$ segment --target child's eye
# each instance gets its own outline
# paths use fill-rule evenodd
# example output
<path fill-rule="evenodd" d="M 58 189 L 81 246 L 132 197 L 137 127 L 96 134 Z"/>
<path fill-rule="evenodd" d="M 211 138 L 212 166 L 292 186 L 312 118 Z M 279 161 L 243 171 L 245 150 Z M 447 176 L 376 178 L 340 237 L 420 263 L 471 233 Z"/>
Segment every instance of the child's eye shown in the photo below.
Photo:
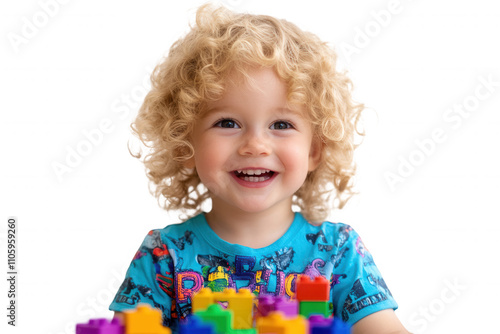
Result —
<path fill-rule="evenodd" d="M 214 126 L 224 128 L 239 128 L 238 124 L 233 120 L 231 119 L 222 119 L 215 123 Z"/>
<path fill-rule="evenodd" d="M 293 125 L 290 123 L 286 121 L 276 121 L 271 125 L 271 129 L 280 130 L 289 129 L 293 128 Z"/>

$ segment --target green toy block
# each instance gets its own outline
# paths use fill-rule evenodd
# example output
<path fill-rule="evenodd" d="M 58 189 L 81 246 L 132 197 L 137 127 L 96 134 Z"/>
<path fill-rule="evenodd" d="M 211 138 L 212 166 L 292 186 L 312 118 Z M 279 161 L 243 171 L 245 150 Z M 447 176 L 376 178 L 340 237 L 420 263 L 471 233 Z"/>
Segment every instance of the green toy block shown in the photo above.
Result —
<path fill-rule="evenodd" d="M 205 310 L 201 310 L 194 312 L 197 316 L 201 318 L 204 322 L 211 323 L 215 325 L 215 330 L 217 334 L 221 334 L 232 333 L 232 327 L 231 329 L 233 314 L 231 310 L 225 310 L 218 304 L 212 304 Z"/>
<path fill-rule="evenodd" d="M 232 330 L 232 334 L 257 334 L 256 328 L 252 328 L 248 329 L 234 329 Z"/>
<path fill-rule="evenodd" d="M 329 307 L 329 302 L 327 301 L 301 301 L 299 305 L 299 314 L 307 318 L 311 315 L 314 314 L 319 314 L 323 315 L 327 318 L 330 314 Z"/>

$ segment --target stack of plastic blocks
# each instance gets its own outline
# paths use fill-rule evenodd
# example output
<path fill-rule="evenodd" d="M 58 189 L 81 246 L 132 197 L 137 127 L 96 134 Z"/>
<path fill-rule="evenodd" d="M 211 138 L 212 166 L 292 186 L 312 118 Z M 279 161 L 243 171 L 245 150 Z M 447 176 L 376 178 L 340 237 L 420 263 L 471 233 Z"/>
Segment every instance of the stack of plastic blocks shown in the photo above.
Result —
<path fill-rule="evenodd" d="M 105 319 L 92 319 L 86 324 L 77 324 L 76 329 L 76 334 L 171 334 L 171 330 L 169 328 L 162 326 L 161 313 L 158 309 L 152 309 L 148 304 L 139 304 L 137 308 L 132 310 L 128 310 L 124 312 L 124 322 L 122 325 L 118 319 L 116 319 L 109 321 Z"/>
<path fill-rule="evenodd" d="M 256 333 L 253 327 L 253 308 L 255 296 L 247 289 L 241 289 L 237 292 L 233 289 L 226 289 L 222 292 L 213 292 L 208 288 L 203 288 L 198 293 L 193 296 L 192 305 L 192 312 L 202 320 L 214 324 L 216 333 L 252 334 Z M 222 308 L 218 303 L 227 303 L 227 309 Z M 189 321 L 185 326 L 190 326 Z"/>
<path fill-rule="evenodd" d="M 317 276 L 313 281 L 306 275 L 302 275 L 297 279 L 295 288 L 296 292 L 296 299 L 299 303 L 299 314 L 308 319 L 310 315 L 319 314 L 328 317 L 330 313 L 329 306 L 330 282 L 322 276 Z"/>
<path fill-rule="evenodd" d="M 193 296 L 192 310 L 193 314 L 180 324 L 180 334 L 302 334 L 350 334 L 350 326 L 336 318 L 328 318 L 329 312 L 328 302 L 329 290 L 329 285 L 327 280 L 321 277 L 312 281 L 306 276 L 302 276 L 297 280 L 296 291 L 296 300 L 289 300 L 285 297 L 277 297 L 269 295 L 260 296 L 258 300 L 255 328 L 253 314 L 254 296 L 249 290 L 241 289 L 237 292 L 233 289 L 227 289 L 222 292 L 213 292 L 207 288 L 201 290 Z M 136 309 L 124 311 L 123 323 L 117 319 L 109 321 L 105 319 L 92 319 L 86 324 L 77 324 L 76 329 L 76 334 L 171 334 L 171 330 L 162 325 L 160 310 L 153 309 L 147 304 L 140 304 Z M 222 309 L 221 304 L 227 304 L 227 309 Z"/>

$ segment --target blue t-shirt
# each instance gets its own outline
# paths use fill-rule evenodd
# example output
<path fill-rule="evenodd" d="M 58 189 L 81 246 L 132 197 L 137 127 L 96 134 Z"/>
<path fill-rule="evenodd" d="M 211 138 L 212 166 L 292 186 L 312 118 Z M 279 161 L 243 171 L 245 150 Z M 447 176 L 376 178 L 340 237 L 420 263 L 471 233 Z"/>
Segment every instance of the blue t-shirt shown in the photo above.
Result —
<path fill-rule="evenodd" d="M 214 291 L 222 291 L 226 288 L 248 288 L 257 295 L 266 294 L 292 296 L 295 290 L 295 281 L 299 275 L 307 275 L 311 278 L 321 275 L 329 279 L 331 287 L 330 298 L 332 314 L 346 322 L 353 324 L 365 316 L 384 309 L 396 309 L 397 305 L 373 260 L 371 255 L 364 246 L 358 234 L 348 224 L 325 222 L 320 225 L 312 225 L 299 213 L 295 213 L 294 220 L 287 232 L 278 240 L 267 247 L 255 249 L 224 241 L 210 228 L 203 213 L 180 224 L 170 225 L 164 228 L 150 231 L 137 252 L 127 272 L 126 277 L 109 308 L 113 311 L 121 311 L 135 307 L 140 301 L 162 310 L 164 325 L 177 330 L 179 320 L 190 314 L 192 295 L 204 287 L 209 287 Z"/>

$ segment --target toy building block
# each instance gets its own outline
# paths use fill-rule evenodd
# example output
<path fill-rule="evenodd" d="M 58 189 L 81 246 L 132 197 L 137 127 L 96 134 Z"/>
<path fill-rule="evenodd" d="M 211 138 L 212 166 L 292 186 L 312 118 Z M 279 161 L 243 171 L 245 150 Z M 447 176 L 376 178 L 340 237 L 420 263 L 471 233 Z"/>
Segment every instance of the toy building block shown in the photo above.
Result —
<path fill-rule="evenodd" d="M 272 312 L 275 311 L 275 297 L 271 295 L 261 295 L 258 297 L 257 310 L 257 316 L 260 317 L 264 317 L 268 315 Z"/>
<path fill-rule="evenodd" d="M 257 334 L 257 332 L 256 328 L 251 328 L 249 329 L 233 329 L 231 333 L 234 334 Z"/>
<path fill-rule="evenodd" d="M 210 288 L 203 288 L 192 296 L 192 312 L 195 312 L 201 310 L 206 310 L 210 305 L 214 304 L 215 300 L 214 294 Z"/>
<path fill-rule="evenodd" d="M 114 319 L 110 321 L 106 319 L 101 318 L 99 319 L 90 319 L 87 324 L 76 324 L 76 334 L 124 334 L 124 328 L 118 319 Z"/>
<path fill-rule="evenodd" d="M 214 324 L 210 323 L 203 322 L 200 318 L 195 315 L 193 315 L 188 318 L 186 322 L 180 324 L 180 334 L 215 334 Z"/>
<path fill-rule="evenodd" d="M 308 319 L 309 323 L 309 327 L 310 331 L 309 334 L 350 334 L 351 332 L 349 324 L 343 322 L 338 318 L 326 318 L 320 315 L 313 315 Z"/>
<path fill-rule="evenodd" d="M 237 294 L 234 289 L 226 289 L 221 293 L 215 293 L 217 301 L 228 301 L 228 309 L 233 312 L 233 319 L 232 328 L 236 330 L 241 329 L 251 329 L 253 326 L 253 309 L 254 305 L 253 301 L 255 297 L 250 290 L 246 289 L 240 289 Z"/>
<path fill-rule="evenodd" d="M 285 318 L 281 312 L 276 311 L 271 313 L 265 317 L 261 317 L 257 319 L 257 333 L 262 334 L 304 334 L 308 332 L 308 323 L 303 317 L 299 316 L 292 318 Z"/>
<path fill-rule="evenodd" d="M 295 288 L 296 294 L 296 298 L 299 302 L 306 301 L 325 301 L 329 300 L 330 288 L 330 284 L 328 280 L 322 276 L 317 276 L 313 281 L 306 275 L 302 275 L 297 279 Z"/>
<path fill-rule="evenodd" d="M 209 323 L 214 324 L 215 328 L 215 332 L 218 334 L 224 334 L 231 333 L 232 329 L 232 324 L 233 314 L 231 310 L 224 310 L 220 305 L 216 304 L 212 304 L 205 310 L 200 310 L 195 312 L 195 315 L 199 317 L 203 321 Z"/>
<path fill-rule="evenodd" d="M 147 304 L 139 304 L 135 310 L 128 310 L 124 312 L 124 316 L 125 334 L 171 334 L 171 330 L 168 328 L 163 326 L 162 323 L 161 313 L 158 309 L 154 309 Z"/>
<path fill-rule="evenodd" d="M 310 315 L 316 314 L 320 314 L 326 316 L 324 317 L 328 317 L 330 313 L 329 308 L 329 302 L 325 301 L 301 301 L 299 304 L 299 314 L 305 317 L 305 318 L 309 318 Z"/>
<path fill-rule="evenodd" d="M 282 312 L 285 316 L 290 317 L 294 317 L 298 315 L 298 302 L 295 300 L 290 300 L 283 296 L 263 295 L 259 296 L 257 310 L 259 316 L 267 316 L 270 312 L 274 311 L 278 311 Z"/>
<path fill-rule="evenodd" d="M 233 289 L 226 289 L 222 292 L 213 292 L 208 288 L 203 288 L 193 296 L 192 311 L 195 313 L 202 310 L 206 310 L 208 307 L 216 302 L 227 302 L 229 310 L 233 311 L 232 329 L 251 329 L 253 326 L 253 301 L 255 297 L 248 289 L 241 289 L 237 292 Z"/>
<path fill-rule="evenodd" d="M 331 329 L 333 318 L 325 318 L 324 316 L 320 315 L 311 315 L 308 320 L 309 322 L 309 330 L 310 330 L 309 334 L 332 334 Z"/>
<path fill-rule="evenodd" d="M 344 322 L 337 318 L 334 318 L 332 326 L 332 331 L 329 333 L 336 334 L 351 334 L 351 328 L 350 324 Z"/>

